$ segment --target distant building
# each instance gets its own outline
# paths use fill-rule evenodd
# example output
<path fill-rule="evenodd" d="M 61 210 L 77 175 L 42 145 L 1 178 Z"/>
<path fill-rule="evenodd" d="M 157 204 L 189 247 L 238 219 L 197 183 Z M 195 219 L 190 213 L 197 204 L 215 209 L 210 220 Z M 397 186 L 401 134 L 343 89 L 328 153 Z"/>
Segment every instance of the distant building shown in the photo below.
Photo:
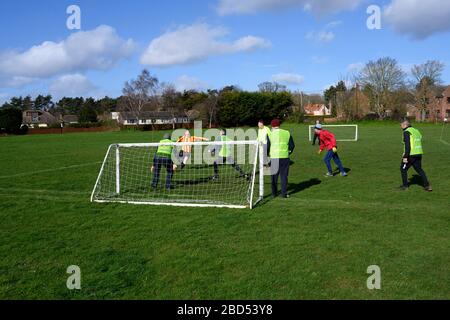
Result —
<path fill-rule="evenodd" d="M 331 114 L 331 108 L 327 106 L 324 104 L 308 104 L 304 106 L 304 110 L 307 115 L 314 116 L 330 116 Z"/>
<path fill-rule="evenodd" d="M 120 124 L 126 126 L 149 125 L 177 124 L 186 124 L 190 123 L 190 117 L 185 113 L 173 114 L 170 112 L 157 112 L 145 111 L 147 112 L 142 112 L 139 116 L 135 113 L 131 112 L 113 112 L 111 115 L 112 119 L 117 121 Z"/>
<path fill-rule="evenodd" d="M 407 117 L 413 118 L 417 121 L 444 121 L 445 118 L 450 119 L 450 86 L 448 86 L 442 91 L 434 92 L 430 92 L 427 99 L 428 103 L 425 109 L 423 110 L 416 105 L 415 106 L 411 105 L 407 105 Z M 440 95 L 443 97 L 440 99 L 436 99 Z"/>
<path fill-rule="evenodd" d="M 59 120 L 54 116 L 48 112 L 47 111 L 35 110 L 27 110 L 23 112 L 23 124 L 24 124 L 31 128 L 45 128 L 55 124 L 59 123 Z"/>

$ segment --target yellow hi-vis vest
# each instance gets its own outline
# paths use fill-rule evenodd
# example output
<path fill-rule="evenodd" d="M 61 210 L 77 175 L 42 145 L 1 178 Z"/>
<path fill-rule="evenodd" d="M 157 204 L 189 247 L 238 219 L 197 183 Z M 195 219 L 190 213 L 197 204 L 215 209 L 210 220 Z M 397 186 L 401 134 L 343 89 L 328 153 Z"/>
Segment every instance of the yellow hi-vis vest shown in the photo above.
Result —
<path fill-rule="evenodd" d="M 223 144 L 221 147 L 219 154 L 220 157 L 227 157 L 231 156 L 231 154 L 230 145 L 227 144 Z M 221 136 L 221 141 L 224 142 L 231 141 L 227 136 Z"/>
<path fill-rule="evenodd" d="M 289 158 L 289 141 L 291 136 L 289 131 L 281 129 L 273 130 L 269 136 L 270 144 L 270 158 L 275 159 L 282 159 Z"/>
<path fill-rule="evenodd" d="M 164 156 L 171 157 L 173 148 L 173 146 L 169 145 L 167 146 L 159 146 L 156 153 L 159 155 Z M 161 143 L 172 143 L 174 142 L 168 139 L 164 139 L 159 142 Z"/>
<path fill-rule="evenodd" d="M 411 149 L 410 154 L 411 156 L 416 155 L 422 155 L 424 154 L 422 144 L 422 135 L 419 130 L 416 129 L 412 127 L 410 127 L 405 130 L 410 133 L 410 143 Z"/>
<path fill-rule="evenodd" d="M 267 140 L 271 133 L 270 129 L 267 127 L 265 125 L 263 129 L 258 129 L 258 142 L 260 142 L 264 144 L 267 144 Z"/>

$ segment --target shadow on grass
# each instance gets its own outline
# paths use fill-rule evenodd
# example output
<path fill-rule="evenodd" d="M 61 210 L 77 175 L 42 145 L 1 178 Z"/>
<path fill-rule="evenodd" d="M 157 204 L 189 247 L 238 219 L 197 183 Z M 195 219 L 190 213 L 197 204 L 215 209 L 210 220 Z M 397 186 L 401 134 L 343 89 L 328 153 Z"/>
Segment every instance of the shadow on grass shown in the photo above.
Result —
<path fill-rule="evenodd" d="M 410 186 L 414 185 L 418 185 L 419 186 L 424 187 L 423 180 L 420 175 L 414 174 L 410 180 L 409 178 L 409 184 Z"/>
<path fill-rule="evenodd" d="M 336 168 L 333 173 L 334 177 L 335 175 L 339 175 L 340 173 L 339 169 L 337 168 Z M 344 169 L 347 174 L 351 172 L 352 170 L 352 169 L 344 167 Z"/>
<path fill-rule="evenodd" d="M 295 194 L 308 189 L 314 186 L 318 185 L 322 183 L 322 181 L 316 178 L 312 178 L 312 179 L 298 183 L 299 184 L 291 184 L 291 182 L 288 186 L 288 193 L 291 195 Z"/>

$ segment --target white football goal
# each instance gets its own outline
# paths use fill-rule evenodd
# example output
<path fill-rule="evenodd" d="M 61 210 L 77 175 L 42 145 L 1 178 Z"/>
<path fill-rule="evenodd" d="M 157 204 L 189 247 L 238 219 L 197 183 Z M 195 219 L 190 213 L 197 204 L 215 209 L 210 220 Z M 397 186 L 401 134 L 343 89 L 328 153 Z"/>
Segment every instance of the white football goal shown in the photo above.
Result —
<path fill-rule="evenodd" d="M 450 145 L 450 129 L 449 125 L 448 118 L 445 118 L 445 121 L 443 122 L 441 134 L 440 139 L 441 142 L 447 145 Z"/>
<path fill-rule="evenodd" d="M 257 141 L 233 141 L 219 142 L 206 142 L 116 144 L 109 146 L 91 196 L 91 202 L 112 202 L 138 204 L 202 207 L 251 208 L 262 199 L 264 192 L 263 158 L 263 149 Z M 158 147 L 168 147 L 173 150 L 171 155 L 157 153 Z"/>
<path fill-rule="evenodd" d="M 335 136 L 337 141 L 358 141 L 359 137 L 359 129 L 358 125 L 322 125 L 323 129 L 325 129 L 331 131 Z M 313 141 L 314 135 L 314 130 L 315 126 L 313 125 L 314 126 L 309 126 L 309 141 Z"/>

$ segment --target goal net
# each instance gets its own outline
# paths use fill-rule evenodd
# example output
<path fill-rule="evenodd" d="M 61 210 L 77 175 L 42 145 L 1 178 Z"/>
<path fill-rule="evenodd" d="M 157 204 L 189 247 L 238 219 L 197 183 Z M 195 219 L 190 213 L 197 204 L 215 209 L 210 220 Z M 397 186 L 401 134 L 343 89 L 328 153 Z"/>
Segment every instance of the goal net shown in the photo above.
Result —
<path fill-rule="evenodd" d="M 331 131 L 335 136 L 337 141 L 358 141 L 359 135 L 359 129 L 358 125 L 322 125 L 323 129 L 325 129 Z M 315 132 L 314 131 L 315 126 L 309 126 L 309 141 L 313 141 L 314 136 Z"/>
<path fill-rule="evenodd" d="M 214 142 L 153 143 L 139 144 L 116 144 L 109 147 L 91 196 L 91 202 L 113 202 L 137 204 L 169 205 L 176 206 L 201 206 L 243 208 L 252 208 L 263 196 L 264 177 L 263 176 L 262 149 L 257 141 L 236 141 Z M 170 155 L 162 154 L 158 151 L 158 147 L 169 147 Z"/>

